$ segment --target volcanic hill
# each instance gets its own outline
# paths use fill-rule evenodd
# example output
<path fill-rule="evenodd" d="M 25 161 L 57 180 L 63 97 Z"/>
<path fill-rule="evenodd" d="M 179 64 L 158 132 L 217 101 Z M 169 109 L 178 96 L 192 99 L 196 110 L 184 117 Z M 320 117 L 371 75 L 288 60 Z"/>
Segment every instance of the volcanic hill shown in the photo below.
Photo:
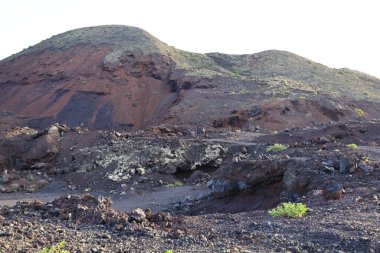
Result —
<path fill-rule="evenodd" d="M 124 26 L 102 26 L 78 29 L 55 36 L 23 51 L 0 61 L 0 252 L 45 252 L 61 245 L 68 252 L 350 252 L 380 252 L 380 80 L 360 72 L 344 69 L 332 69 L 288 52 L 273 50 L 250 55 L 199 54 L 182 51 L 165 44 L 141 29 Z M 303 213 L 290 209 L 278 217 L 268 210 L 284 204 L 302 204 Z"/>
<path fill-rule="evenodd" d="M 249 55 L 229 55 L 217 53 L 200 54 L 183 51 L 167 45 L 143 30 L 135 27 L 111 25 L 77 29 L 54 36 L 5 59 L 0 62 L 0 129 L 19 126 L 28 126 L 34 128 L 45 128 L 55 122 L 73 127 L 78 126 L 94 129 L 140 129 L 165 123 L 209 126 L 218 127 L 242 127 L 249 128 L 257 126 L 273 130 L 312 125 L 315 122 L 324 122 L 345 120 L 378 118 L 380 114 L 380 80 L 366 74 L 346 69 L 333 69 L 288 52 L 272 50 Z"/>

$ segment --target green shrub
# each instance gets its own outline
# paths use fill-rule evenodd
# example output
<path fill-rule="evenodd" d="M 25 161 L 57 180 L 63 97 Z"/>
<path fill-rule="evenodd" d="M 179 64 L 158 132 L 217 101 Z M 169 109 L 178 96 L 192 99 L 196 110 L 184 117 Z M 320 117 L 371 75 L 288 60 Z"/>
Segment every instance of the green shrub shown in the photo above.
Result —
<path fill-rule="evenodd" d="M 284 217 L 295 218 L 299 218 L 304 216 L 308 210 L 308 209 L 305 204 L 299 203 L 293 203 L 288 202 L 284 203 L 281 203 L 280 205 L 273 209 L 267 212 L 273 217 Z"/>
<path fill-rule="evenodd" d="M 178 181 L 175 182 L 167 185 L 167 187 L 179 187 L 184 185 L 182 182 Z"/>
<path fill-rule="evenodd" d="M 359 108 L 355 108 L 355 110 L 354 110 L 357 116 L 359 117 L 363 117 L 364 115 L 364 111 L 363 110 Z"/>
<path fill-rule="evenodd" d="M 174 253 L 174 251 L 172 250 L 165 250 L 164 253 Z"/>
<path fill-rule="evenodd" d="M 40 253 L 70 253 L 69 251 L 64 249 L 65 247 L 65 241 L 63 241 L 59 242 L 59 243 L 55 245 L 50 248 L 45 247 L 40 251 L 37 252 Z"/>
<path fill-rule="evenodd" d="M 353 149 L 357 149 L 358 148 L 357 144 L 351 143 L 353 144 L 347 144 L 346 147 Z"/>
<path fill-rule="evenodd" d="M 268 152 L 278 152 L 283 151 L 288 149 L 288 147 L 286 145 L 282 144 L 276 144 L 278 143 L 275 144 L 270 146 L 265 150 Z"/>

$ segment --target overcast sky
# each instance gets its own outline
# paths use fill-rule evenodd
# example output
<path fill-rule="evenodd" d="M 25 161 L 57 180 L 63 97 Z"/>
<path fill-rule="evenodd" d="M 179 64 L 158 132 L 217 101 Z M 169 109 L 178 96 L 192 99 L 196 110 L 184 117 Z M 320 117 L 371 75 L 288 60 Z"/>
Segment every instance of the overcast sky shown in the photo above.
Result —
<path fill-rule="evenodd" d="M 286 50 L 335 68 L 347 67 L 358 70 L 380 77 L 380 1 L 374 0 L 246 0 L 225 1 L 221 0 L 131 0 L 59 0 L 0 0 L 0 23 L 1 29 L 0 60 L 53 35 L 80 27 L 111 24 L 133 25 L 142 28 L 168 44 L 184 50 L 202 53 L 209 52 L 219 52 L 235 54 L 254 53 L 270 49 Z"/>

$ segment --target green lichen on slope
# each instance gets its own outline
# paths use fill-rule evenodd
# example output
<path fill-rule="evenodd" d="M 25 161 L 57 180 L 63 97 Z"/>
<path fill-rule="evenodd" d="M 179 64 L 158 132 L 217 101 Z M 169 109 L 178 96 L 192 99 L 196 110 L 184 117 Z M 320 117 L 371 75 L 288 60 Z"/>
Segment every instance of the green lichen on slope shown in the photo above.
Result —
<path fill-rule="evenodd" d="M 294 89 L 317 93 L 326 93 L 336 96 L 345 95 L 359 99 L 367 99 L 380 100 L 380 96 L 379 92 L 380 86 L 380 80 L 375 77 L 356 71 L 346 69 L 333 69 L 310 60 L 288 52 L 276 50 L 270 50 L 255 54 L 247 55 L 229 55 L 216 53 L 208 54 L 217 63 L 225 68 L 246 78 L 258 78 L 263 79 L 273 88 L 283 88 Z"/>

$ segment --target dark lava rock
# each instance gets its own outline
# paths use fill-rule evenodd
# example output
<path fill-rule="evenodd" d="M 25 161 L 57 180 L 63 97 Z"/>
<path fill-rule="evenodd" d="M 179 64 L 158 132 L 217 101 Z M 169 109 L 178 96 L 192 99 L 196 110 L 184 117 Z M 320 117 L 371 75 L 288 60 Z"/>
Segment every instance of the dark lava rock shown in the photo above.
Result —
<path fill-rule="evenodd" d="M 344 157 L 340 159 L 339 164 L 339 171 L 341 174 L 350 173 L 354 172 L 355 171 L 357 167 L 356 163 L 354 159 Z"/>
<path fill-rule="evenodd" d="M 373 172 L 374 168 L 370 165 L 366 164 L 365 162 L 361 161 L 360 163 L 359 161 L 358 167 L 359 169 L 367 175 L 368 175 Z"/>
<path fill-rule="evenodd" d="M 259 107 L 254 107 L 249 111 L 248 110 L 247 115 L 250 117 L 254 117 L 260 115 L 262 113 L 262 109 Z"/>
<path fill-rule="evenodd" d="M 325 199 L 330 200 L 336 199 L 340 199 L 343 193 L 343 188 L 341 184 L 331 179 L 330 179 L 325 185 L 322 193 Z"/>

